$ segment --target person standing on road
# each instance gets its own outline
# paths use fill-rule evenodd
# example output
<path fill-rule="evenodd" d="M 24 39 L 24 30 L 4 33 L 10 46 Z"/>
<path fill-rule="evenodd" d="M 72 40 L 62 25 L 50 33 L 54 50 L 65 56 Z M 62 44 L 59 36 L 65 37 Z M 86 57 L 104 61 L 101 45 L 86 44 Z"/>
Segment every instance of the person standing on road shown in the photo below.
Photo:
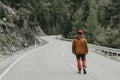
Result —
<path fill-rule="evenodd" d="M 78 31 L 78 35 L 75 36 L 72 43 L 72 52 L 76 55 L 77 63 L 78 73 L 80 74 L 83 67 L 83 73 L 86 74 L 86 54 L 88 54 L 88 48 L 87 41 L 84 35 L 83 36 L 83 32 L 82 29 L 79 29 Z M 82 65 L 81 63 L 82 61 Z"/>

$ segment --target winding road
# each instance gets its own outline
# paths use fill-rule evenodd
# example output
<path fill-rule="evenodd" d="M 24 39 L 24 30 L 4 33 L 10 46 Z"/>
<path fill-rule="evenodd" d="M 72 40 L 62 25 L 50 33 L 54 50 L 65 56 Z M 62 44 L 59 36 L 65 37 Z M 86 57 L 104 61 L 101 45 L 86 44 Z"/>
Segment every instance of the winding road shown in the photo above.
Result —
<path fill-rule="evenodd" d="M 13 64 L 11 65 L 10 66 L 7 71 L 3 73 L 0 80 L 120 80 L 120 63 L 109 59 L 99 55 L 95 54 L 95 52 L 91 51 L 89 51 L 89 53 L 87 56 L 87 74 L 78 74 L 77 72 L 76 63 L 76 59 L 74 55 L 72 54 L 71 47 L 72 43 L 71 42 L 63 41 L 55 39 L 55 36 L 47 36 L 42 38 L 49 42 L 48 44 L 41 46 L 28 52 Z"/>

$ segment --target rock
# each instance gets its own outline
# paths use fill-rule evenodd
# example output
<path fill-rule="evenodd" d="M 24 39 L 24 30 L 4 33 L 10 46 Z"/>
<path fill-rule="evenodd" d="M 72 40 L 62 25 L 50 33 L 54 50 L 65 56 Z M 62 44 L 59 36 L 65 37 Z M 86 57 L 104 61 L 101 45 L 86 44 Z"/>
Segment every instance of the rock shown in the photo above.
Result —
<path fill-rule="evenodd" d="M 20 7 L 20 9 L 19 10 L 15 10 L 8 6 L 4 4 L 0 1 L 0 53 L 1 51 L 0 55 L 11 55 L 18 50 L 20 50 L 24 48 L 24 47 L 28 47 L 30 46 L 39 44 L 39 41 L 35 38 L 36 34 L 40 35 L 44 34 L 44 33 L 38 24 L 37 22 L 37 25 L 34 21 L 31 25 L 29 25 L 30 21 L 29 22 L 29 17 L 31 13 L 31 11 L 26 9 L 27 8 Z"/>

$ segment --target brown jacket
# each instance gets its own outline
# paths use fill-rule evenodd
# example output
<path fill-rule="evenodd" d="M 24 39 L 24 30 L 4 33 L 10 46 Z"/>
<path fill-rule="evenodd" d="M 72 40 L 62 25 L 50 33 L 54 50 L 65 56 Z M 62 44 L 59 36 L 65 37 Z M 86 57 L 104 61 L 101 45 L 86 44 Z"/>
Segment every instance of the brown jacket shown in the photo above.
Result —
<path fill-rule="evenodd" d="M 82 35 L 77 35 L 73 40 L 72 47 L 72 51 L 75 55 L 78 54 L 87 54 L 88 52 L 88 47 L 87 42 L 84 36 Z"/>

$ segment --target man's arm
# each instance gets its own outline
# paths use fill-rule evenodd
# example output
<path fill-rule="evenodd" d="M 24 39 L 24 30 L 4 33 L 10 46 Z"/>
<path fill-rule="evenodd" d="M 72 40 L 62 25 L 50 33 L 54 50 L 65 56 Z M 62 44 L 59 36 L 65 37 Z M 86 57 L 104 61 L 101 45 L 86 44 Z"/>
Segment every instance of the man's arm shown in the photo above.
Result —
<path fill-rule="evenodd" d="M 75 40 L 73 40 L 72 45 L 72 52 L 74 53 L 75 44 Z"/>
<path fill-rule="evenodd" d="M 88 44 L 86 38 L 84 42 L 85 44 L 86 54 L 88 54 Z"/>

